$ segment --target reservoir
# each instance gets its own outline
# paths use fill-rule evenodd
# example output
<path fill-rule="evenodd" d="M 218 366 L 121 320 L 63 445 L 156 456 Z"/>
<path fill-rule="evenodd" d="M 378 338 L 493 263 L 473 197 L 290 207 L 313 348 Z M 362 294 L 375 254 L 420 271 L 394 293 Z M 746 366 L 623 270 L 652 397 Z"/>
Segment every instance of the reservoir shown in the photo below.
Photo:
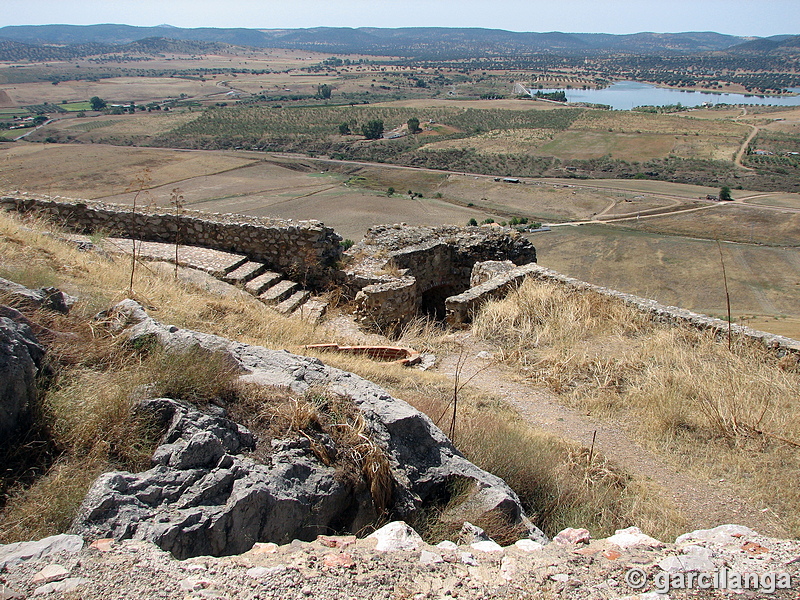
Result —
<path fill-rule="evenodd" d="M 694 107 L 706 104 L 735 104 L 758 105 L 800 106 L 800 95 L 790 96 L 764 96 L 705 91 L 695 91 L 657 87 L 651 84 L 629 81 L 621 81 L 602 89 L 543 89 L 542 92 L 565 91 L 569 103 L 581 102 L 608 105 L 617 110 L 629 110 L 638 106 L 659 106 L 680 104 L 687 107 Z M 534 94 L 539 90 L 531 89 L 529 93 Z M 792 88 L 791 91 L 798 93 L 800 89 Z"/>

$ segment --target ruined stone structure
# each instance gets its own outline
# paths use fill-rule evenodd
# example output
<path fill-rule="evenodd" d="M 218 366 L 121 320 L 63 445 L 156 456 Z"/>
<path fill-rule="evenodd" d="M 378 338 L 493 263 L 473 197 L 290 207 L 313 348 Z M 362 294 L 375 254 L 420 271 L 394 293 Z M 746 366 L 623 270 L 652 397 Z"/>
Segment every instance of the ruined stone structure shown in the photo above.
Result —
<path fill-rule="evenodd" d="M 446 299 L 470 289 L 473 267 L 479 262 L 508 260 L 517 265 L 536 262 L 535 247 L 518 232 L 502 227 L 412 227 L 404 225 L 385 225 L 371 228 L 363 240 L 349 251 L 352 261 L 345 272 L 345 284 L 355 296 L 357 317 L 362 325 L 383 328 L 396 328 L 406 323 L 420 311 L 444 319 Z"/>
<path fill-rule="evenodd" d="M 270 268 L 295 278 L 312 287 L 321 288 L 333 280 L 336 265 L 341 258 L 341 237 L 318 221 L 291 221 L 250 217 L 241 215 L 224 215 L 183 210 L 180 215 L 170 214 L 163 209 L 133 212 L 130 206 L 84 201 L 55 201 L 31 198 L 0 197 L 0 208 L 26 213 L 37 212 L 81 233 L 98 233 L 155 242 L 175 243 L 176 233 L 181 243 L 241 254 Z"/>

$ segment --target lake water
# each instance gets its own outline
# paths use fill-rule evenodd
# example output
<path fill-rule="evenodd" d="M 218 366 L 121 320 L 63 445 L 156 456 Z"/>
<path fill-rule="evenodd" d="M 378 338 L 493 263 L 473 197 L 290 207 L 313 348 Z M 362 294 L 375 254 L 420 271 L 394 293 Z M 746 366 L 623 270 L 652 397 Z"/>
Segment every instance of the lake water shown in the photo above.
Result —
<path fill-rule="evenodd" d="M 603 89 L 568 89 L 564 90 L 570 103 L 582 102 L 608 105 L 617 110 L 629 110 L 638 106 L 659 106 L 680 104 L 689 107 L 695 107 L 705 104 L 730 104 L 800 106 L 800 95 L 779 97 L 771 96 L 758 96 L 730 93 L 716 93 L 663 88 L 644 83 L 623 80 Z M 554 89 L 540 90 L 545 92 L 562 91 Z M 800 88 L 791 88 L 793 92 L 800 93 Z M 531 93 L 538 91 L 533 89 Z"/>

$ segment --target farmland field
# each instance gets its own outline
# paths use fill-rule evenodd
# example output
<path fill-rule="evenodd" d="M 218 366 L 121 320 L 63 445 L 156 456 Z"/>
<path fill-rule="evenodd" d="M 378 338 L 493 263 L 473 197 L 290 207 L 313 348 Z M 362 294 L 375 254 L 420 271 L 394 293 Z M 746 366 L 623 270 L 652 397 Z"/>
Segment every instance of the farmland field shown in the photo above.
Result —
<path fill-rule="evenodd" d="M 670 115 L 600 110 L 513 98 L 511 81 L 520 81 L 520 72 L 477 73 L 358 62 L 318 70 L 328 55 L 288 50 L 240 51 L 199 57 L 167 54 L 140 62 L 98 65 L 86 60 L 0 68 L 0 120 L 28 114 L 23 106 L 53 104 L 65 110 L 22 142 L 0 144 L 0 188 L 44 195 L 131 202 L 133 189 L 144 187 L 143 202 L 167 206 L 172 189 L 181 188 L 188 208 L 323 221 L 347 238 L 359 239 L 369 226 L 389 222 L 425 225 L 519 218 L 548 223 L 583 222 L 580 226 L 555 226 L 550 233 L 532 235 L 542 264 L 577 277 L 718 316 L 724 313 L 724 298 L 718 293 L 719 257 L 714 238 L 727 240 L 723 247 L 735 315 L 771 331 L 800 335 L 800 199 L 796 169 L 790 156 L 745 156 L 746 171 L 731 161 L 755 126 L 759 129 L 751 150 L 761 145 L 777 153 L 792 151 L 800 138 L 800 109 L 698 109 Z M 88 98 L 101 96 L 110 104 L 154 104 L 163 110 L 116 115 L 89 111 Z M 364 140 L 360 126 L 376 118 L 400 135 L 399 139 Z M 718 193 L 721 185 L 733 187 L 735 203 L 721 205 L 705 199 Z M 406 122 L 418 118 L 423 132 L 408 136 Z M 332 88 L 330 101 L 316 96 L 321 83 Z M 3 131 L 0 135 L 10 139 L 26 131 Z M 77 79 L 96 69 L 103 77 Z M 355 135 L 339 134 L 344 122 Z M 521 178 L 520 184 L 505 183 L 503 177 Z"/>

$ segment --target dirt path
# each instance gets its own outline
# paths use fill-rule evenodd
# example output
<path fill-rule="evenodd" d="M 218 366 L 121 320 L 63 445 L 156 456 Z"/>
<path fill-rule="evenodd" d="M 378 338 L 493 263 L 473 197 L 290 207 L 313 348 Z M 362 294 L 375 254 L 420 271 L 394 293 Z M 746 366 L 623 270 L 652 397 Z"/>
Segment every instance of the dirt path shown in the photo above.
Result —
<path fill-rule="evenodd" d="M 530 424 L 588 447 L 592 442 L 593 431 L 597 431 L 595 449 L 628 471 L 654 483 L 654 489 L 663 492 L 666 500 L 671 501 L 686 520 L 688 529 L 707 528 L 726 523 L 741 524 L 768 535 L 786 535 L 772 510 L 750 505 L 729 482 L 703 479 L 676 467 L 634 441 L 622 427 L 587 415 L 560 404 L 558 398 L 544 387 L 516 381 L 512 369 L 477 356 L 481 350 L 491 352 L 491 348 L 475 341 L 468 333 L 462 338 L 466 349 L 466 362 L 460 372 L 462 382 L 477 373 L 469 385 L 491 394 L 499 395 L 518 410 L 519 414 Z M 441 358 L 437 370 L 450 377 L 454 377 L 459 356 L 455 354 Z"/>

